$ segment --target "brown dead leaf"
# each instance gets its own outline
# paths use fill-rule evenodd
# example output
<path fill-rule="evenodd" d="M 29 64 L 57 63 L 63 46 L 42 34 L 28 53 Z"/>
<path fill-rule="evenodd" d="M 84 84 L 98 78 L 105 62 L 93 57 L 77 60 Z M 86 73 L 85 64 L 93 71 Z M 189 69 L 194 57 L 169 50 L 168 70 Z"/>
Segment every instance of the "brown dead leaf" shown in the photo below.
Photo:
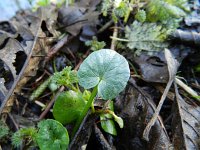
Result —
<path fill-rule="evenodd" d="M 78 35 L 83 27 L 86 25 L 89 26 L 96 26 L 96 25 L 98 22 L 98 17 L 99 13 L 98 11 L 94 11 L 96 7 L 95 7 L 98 3 L 90 3 L 90 1 L 88 1 L 89 6 L 92 4 L 93 7 L 88 7 L 88 5 L 85 4 L 87 3 L 78 3 L 78 4 L 73 6 L 63 7 L 59 10 L 58 15 L 58 22 L 59 22 L 61 27 L 59 27 L 63 29 L 67 32 L 73 35 L 74 36 Z M 84 4 L 86 5 L 83 5 Z"/>
<path fill-rule="evenodd" d="M 167 96 L 169 90 L 175 78 L 176 72 L 177 74 L 177 70 L 179 66 L 179 65 L 178 61 L 175 59 L 170 51 L 171 50 L 165 49 L 165 56 L 167 63 L 168 70 L 169 74 L 169 80 L 163 93 L 160 100 L 158 105 L 153 116 L 149 122 L 148 123 L 143 133 L 143 136 L 145 140 L 149 141 L 149 134 L 152 127 L 155 123 L 158 117 L 163 104 Z"/>
<path fill-rule="evenodd" d="M 192 105 L 185 101 L 179 93 L 178 90 L 176 83 L 175 84 L 174 83 L 175 87 L 176 100 L 174 103 L 173 112 L 172 128 L 173 132 L 173 144 L 175 148 L 175 149 L 180 150 L 184 150 L 182 149 L 189 150 L 197 150 L 199 149 L 200 125 L 200 107 L 197 105 Z"/>
<path fill-rule="evenodd" d="M 11 22 L 16 31 L 16 33 L 12 35 L 5 33 L 0 36 L 0 38 L 6 35 L 9 40 L 6 41 L 4 37 L 3 47 L 0 50 L 1 55 L 0 56 L 0 60 L 2 60 L 9 69 L 12 74 L 13 78 L 13 83 L 10 89 L 8 89 L 3 85 L 4 81 L 7 82 L 5 77 L 1 79 L 0 94 L 2 90 L 6 95 L 1 100 L 2 104 L 0 106 L 0 113 L 4 112 L 5 113 L 9 112 L 15 100 L 15 93 L 20 93 L 21 89 L 34 74 L 35 76 L 39 64 L 42 58 L 40 57 L 34 57 L 37 56 L 44 55 L 41 49 L 41 45 L 45 45 L 48 50 L 48 46 L 45 44 L 46 39 L 46 35 L 51 33 L 52 37 L 57 33 L 53 31 L 53 27 L 54 26 L 50 27 L 57 18 L 57 14 L 53 14 L 53 16 L 49 15 L 53 9 L 41 8 L 35 13 L 30 13 L 28 12 L 25 14 L 18 13 L 17 17 L 13 18 Z M 23 52 L 18 57 L 18 52 Z M 45 22 L 46 27 L 42 24 Z M 38 36 L 42 36 L 42 38 L 38 38 Z M 15 62 L 17 60 L 20 62 Z M 19 64 L 22 62 L 24 64 Z M 9 92 L 5 92 L 6 90 Z M 1 22 L 0 25 L 1 27 Z"/>
<path fill-rule="evenodd" d="M 116 144 L 115 146 L 119 149 L 134 150 L 132 149 L 142 150 L 146 149 L 151 150 L 168 150 L 172 147 L 171 143 L 164 126 L 161 118 L 159 117 L 152 129 L 149 136 L 149 142 L 145 141 L 143 138 L 143 131 L 145 127 L 147 122 L 149 122 L 149 121 L 153 115 L 156 109 L 156 106 L 152 99 L 150 95 L 144 91 L 138 86 L 137 85 L 134 79 L 130 79 L 129 82 L 130 83 L 124 93 L 121 94 L 117 99 L 115 103 L 115 109 L 119 116 L 123 118 L 124 122 L 124 127 L 118 134 L 116 138 Z"/>

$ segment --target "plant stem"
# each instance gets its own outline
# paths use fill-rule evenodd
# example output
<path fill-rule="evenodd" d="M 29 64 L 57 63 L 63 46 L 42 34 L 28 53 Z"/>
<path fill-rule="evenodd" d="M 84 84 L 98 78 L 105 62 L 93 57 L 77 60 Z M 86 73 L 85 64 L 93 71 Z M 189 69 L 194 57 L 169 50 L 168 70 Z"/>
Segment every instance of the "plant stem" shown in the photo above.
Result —
<path fill-rule="evenodd" d="M 113 36 L 114 38 L 112 38 L 111 47 L 110 49 L 115 50 L 117 40 L 115 38 L 117 38 L 118 33 L 117 24 L 115 24 L 114 31 L 113 32 Z"/>
<path fill-rule="evenodd" d="M 200 98 L 197 96 L 199 96 L 196 91 L 195 91 L 183 82 L 179 79 L 176 77 L 175 80 L 175 82 L 189 94 L 193 97 L 199 101 L 200 101 Z"/>
<path fill-rule="evenodd" d="M 125 15 L 124 22 L 126 24 L 130 15 L 131 11 L 129 7 L 127 14 Z M 135 0 L 131 0 L 130 5 L 134 3 Z"/>
<path fill-rule="evenodd" d="M 115 39 L 116 40 L 125 42 L 129 42 L 131 40 L 118 38 L 116 37 L 110 36 L 111 39 Z"/>
<path fill-rule="evenodd" d="M 72 136 L 71 137 L 73 138 L 78 130 L 78 129 L 81 124 L 81 123 L 86 115 L 93 102 L 94 99 L 97 94 L 97 86 L 95 86 L 87 103 L 84 109 L 80 115 L 78 119 L 72 132 Z"/>

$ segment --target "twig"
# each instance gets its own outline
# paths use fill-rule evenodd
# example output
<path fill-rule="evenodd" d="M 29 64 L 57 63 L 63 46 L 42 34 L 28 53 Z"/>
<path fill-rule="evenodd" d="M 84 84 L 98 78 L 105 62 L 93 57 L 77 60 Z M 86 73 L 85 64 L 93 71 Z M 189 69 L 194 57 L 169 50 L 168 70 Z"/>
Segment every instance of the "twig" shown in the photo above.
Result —
<path fill-rule="evenodd" d="M 109 144 L 107 140 L 104 136 L 100 129 L 98 128 L 96 124 L 94 124 L 94 129 L 96 137 L 100 140 L 102 145 L 103 145 L 105 149 L 110 150 L 112 150 L 112 148 Z"/>
<path fill-rule="evenodd" d="M 127 13 L 126 14 L 124 18 L 124 23 L 126 24 L 129 18 L 130 14 L 132 10 L 129 8 Z M 133 5 L 133 4 L 135 1 L 136 0 L 131 0 L 130 4 Z"/>
<path fill-rule="evenodd" d="M 200 98 L 197 97 L 200 95 L 198 95 L 196 91 L 195 91 L 183 82 L 179 79 L 176 77 L 175 80 L 178 85 L 186 91 L 186 92 L 199 101 L 200 101 Z"/>
<path fill-rule="evenodd" d="M 41 114 L 39 118 L 39 120 L 42 120 L 44 118 L 51 108 L 56 99 L 58 95 L 58 94 L 64 90 L 64 86 L 62 86 L 56 94 L 51 100 L 45 109 Z"/>
<path fill-rule="evenodd" d="M 47 61 L 48 62 L 61 48 L 66 44 L 71 41 L 74 37 L 75 36 L 71 36 L 69 39 L 68 36 L 68 35 L 67 35 L 64 37 L 59 41 L 58 42 L 58 43 L 53 46 L 49 51 L 46 58 L 45 59 L 44 63 L 45 65 Z"/>
<path fill-rule="evenodd" d="M 35 100 L 34 102 L 36 102 L 34 103 L 43 108 L 45 107 L 45 104 L 44 104 L 39 101 Z"/>
<path fill-rule="evenodd" d="M 98 30 L 97 34 L 99 34 L 103 32 L 110 26 L 114 23 L 113 20 L 111 20 L 104 25 Z"/>
<path fill-rule="evenodd" d="M 150 121 L 147 125 L 143 133 L 143 138 L 147 141 L 149 141 L 149 133 L 152 127 L 155 123 L 159 115 L 159 113 L 166 97 L 167 97 L 167 95 L 172 84 L 175 79 L 175 77 L 179 64 L 168 49 L 165 49 L 165 56 L 167 63 L 168 70 L 169 74 L 169 80 L 165 89 L 163 95 L 162 95 L 158 105 L 153 116 Z"/>
<path fill-rule="evenodd" d="M 112 50 L 115 50 L 116 45 L 116 41 L 118 40 L 114 39 L 117 38 L 118 34 L 117 24 L 115 24 L 115 27 L 113 32 L 113 36 L 114 38 L 112 38 L 111 47 Z"/>
<path fill-rule="evenodd" d="M 83 61 L 82 57 L 79 62 L 76 66 L 74 70 L 78 70 L 80 66 Z M 85 54 L 84 53 L 83 58 L 87 57 L 89 54 L 90 50 L 87 50 Z"/>
<path fill-rule="evenodd" d="M 9 113 L 8 114 L 9 118 L 10 118 L 14 125 L 17 131 L 18 129 L 19 131 L 19 126 L 16 122 L 12 115 Z"/>
<path fill-rule="evenodd" d="M 167 85 L 161 98 L 157 107 L 153 116 L 150 121 L 147 125 L 143 133 L 143 138 L 147 141 L 149 141 L 149 137 L 148 137 L 149 135 L 149 131 L 150 133 L 151 128 L 154 124 L 156 122 L 157 118 L 159 115 L 159 113 L 166 97 L 171 86 L 173 82 L 173 80 L 170 80 L 167 84 Z"/>

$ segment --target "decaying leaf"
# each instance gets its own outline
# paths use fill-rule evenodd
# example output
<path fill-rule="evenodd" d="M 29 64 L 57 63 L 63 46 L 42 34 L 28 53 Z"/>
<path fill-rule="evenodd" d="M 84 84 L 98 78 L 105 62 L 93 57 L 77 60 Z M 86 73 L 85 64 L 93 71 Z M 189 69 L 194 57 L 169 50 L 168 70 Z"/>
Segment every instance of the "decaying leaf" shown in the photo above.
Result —
<path fill-rule="evenodd" d="M 85 2 L 83 1 L 82 1 L 73 6 L 63 7 L 59 10 L 58 15 L 58 21 L 60 24 L 61 28 L 68 32 L 74 36 L 78 35 L 79 34 L 81 29 L 85 26 L 88 26 L 95 27 L 98 22 L 98 17 L 99 13 L 100 12 L 96 11 L 95 12 L 96 6 L 100 1 L 99 0 L 95 2 L 89 0 Z"/>
<path fill-rule="evenodd" d="M 158 119 L 152 129 L 149 136 L 149 142 L 144 141 L 143 138 L 143 131 L 146 125 L 146 122 L 148 122 L 154 113 L 156 109 L 156 107 L 153 101 L 152 100 L 151 96 L 144 91 L 138 86 L 137 85 L 135 80 L 131 78 L 128 83 L 130 83 L 124 93 L 121 94 L 116 100 L 115 105 L 115 109 L 117 113 L 118 111 L 118 115 L 122 117 L 124 121 L 124 127 L 119 133 L 118 131 L 118 136 L 116 137 L 116 141 L 117 141 L 115 146 L 120 149 L 125 149 L 129 150 L 136 149 L 140 150 L 144 149 L 153 150 L 168 150 L 171 146 L 171 144 L 168 136 L 162 121 L 160 117 L 158 117 Z"/>
<path fill-rule="evenodd" d="M 177 72 L 178 66 L 179 68 L 179 63 L 177 61 L 173 56 L 171 52 L 167 49 L 165 49 L 165 57 L 167 61 L 167 63 L 169 74 L 169 80 L 163 93 L 163 95 L 162 95 L 158 105 L 153 116 L 150 121 L 147 125 L 143 133 L 143 136 L 145 140 L 149 141 L 149 135 L 150 131 L 152 128 L 152 127 L 155 123 L 159 115 L 159 113 L 161 109 L 166 97 L 167 97 L 167 94 L 175 78 L 175 76 Z"/>
<path fill-rule="evenodd" d="M 198 46 L 200 45 L 200 36 L 198 32 L 185 30 L 186 31 L 178 29 L 172 34 L 172 37 L 176 39 L 177 40 L 178 40 L 185 44 L 194 44 Z"/>
<path fill-rule="evenodd" d="M 130 59 L 132 59 L 134 63 L 136 63 L 138 66 L 140 70 L 140 74 L 141 74 L 143 80 L 147 82 L 168 83 L 169 75 L 167 67 L 167 63 L 163 51 L 159 51 L 161 52 L 155 52 L 151 55 L 146 54 L 148 53 L 142 52 L 141 51 L 140 55 L 131 57 Z M 176 46 L 172 48 L 170 48 L 170 50 L 174 57 L 180 62 L 182 62 L 183 59 L 188 56 L 189 49 L 184 48 L 183 49 L 181 45 L 180 46 Z"/>
<path fill-rule="evenodd" d="M 196 105 L 192 105 L 185 101 L 179 93 L 176 85 L 175 83 L 175 87 L 176 101 L 174 102 L 173 113 L 172 127 L 173 131 L 173 144 L 176 150 L 177 149 L 196 150 L 200 149 L 199 148 L 199 144 L 200 130 L 199 131 L 200 123 L 200 107 Z"/>
<path fill-rule="evenodd" d="M 169 77 L 167 68 L 167 64 L 165 58 L 164 59 L 164 54 L 160 52 L 161 53 L 155 53 L 151 56 L 148 55 L 144 53 L 140 53 L 142 54 L 134 58 L 134 62 L 137 63 L 140 69 L 142 77 L 142 79 L 148 82 L 152 82 L 165 83 L 167 82 Z"/>
<path fill-rule="evenodd" d="M 4 48 L 2 50 L 1 48 L 0 54 L 0 58 L 9 68 L 12 74 L 14 79 L 17 77 L 16 71 L 14 66 L 13 64 L 15 61 L 16 57 L 16 53 L 20 51 L 23 51 L 23 49 L 19 42 L 17 40 L 13 39 L 9 39 Z"/>
<path fill-rule="evenodd" d="M 56 13 L 52 20 L 50 15 L 49 17 L 50 10 L 52 11 L 54 10 L 50 8 L 48 12 L 46 8 L 40 9 L 35 13 L 26 12 L 26 16 L 22 16 L 25 14 L 19 14 L 9 22 L 13 26 L 9 28 L 14 28 L 15 33 L 7 33 L 6 30 L 0 35 L 0 39 L 2 38 L 0 53 L 0 60 L 2 60 L 4 64 L 4 70 L 8 70 L 13 74 L 8 81 L 7 77 L 3 76 L 1 71 L 1 81 L 5 80 L 5 84 L 9 84 L 6 82 L 11 82 L 12 79 L 12 84 L 10 88 L 7 88 L 2 81 L 1 87 L 0 94 L 0 99 L 1 103 L 0 108 L 0 113 L 5 112 L 9 112 L 15 98 L 15 93 L 19 93 L 21 89 L 25 84 L 36 72 L 38 68 L 38 64 L 40 63 L 41 57 L 33 57 L 36 56 L 44 55 L 44 52 L 41 51 L 41 45 L 44 45 L 45 37 L 54 35 L 54 31 L 50 27 L 52 23 L 56 17 Z M 7 91 L 8 91 L 5 96 L 1 96 L 3 95 L 1 91 Z M 43 38 L 39 40 L 38 36 L 42 36 Z M 1 27 L 1 22 L 0 25 Z"/>
<path fill-rule="evenodd" d="M 0 90 L 1 94 L 0 92 L 1 96 L 0 94 L 1 97 L 5 97 L 7 95 L 8 91 L 5 86 L 5 79 L 4 78 L 0 78 Z M 1 104 L 1 103 L 0 102 L 0 104 Z"/>

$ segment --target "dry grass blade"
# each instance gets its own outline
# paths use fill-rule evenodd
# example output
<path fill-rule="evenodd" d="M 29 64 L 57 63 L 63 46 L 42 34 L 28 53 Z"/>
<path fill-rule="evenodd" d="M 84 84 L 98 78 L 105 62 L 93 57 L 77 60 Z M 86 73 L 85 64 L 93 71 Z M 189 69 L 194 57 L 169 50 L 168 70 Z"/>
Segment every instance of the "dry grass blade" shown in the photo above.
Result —
<path fill-rule="evenodd" d="M 150 121 L 147 125 L 143 133 L 143 138 L 148 141 L 149 141 L 149 133 L 152 127 L 155 123 L 158 117 L 159 113 L 161 109 L 165 99 L 167 96 L 167 94 L 175 78 L 175 77 L 179 64 L 176 60 L 177 59 L 174 59 L 171 53 L 168 49 L 165 49 L 165 57 L 167 61 L 168 68 L 169 74 L 169 80 L 162 96 L 159 103 L 151 120 Z"/>

